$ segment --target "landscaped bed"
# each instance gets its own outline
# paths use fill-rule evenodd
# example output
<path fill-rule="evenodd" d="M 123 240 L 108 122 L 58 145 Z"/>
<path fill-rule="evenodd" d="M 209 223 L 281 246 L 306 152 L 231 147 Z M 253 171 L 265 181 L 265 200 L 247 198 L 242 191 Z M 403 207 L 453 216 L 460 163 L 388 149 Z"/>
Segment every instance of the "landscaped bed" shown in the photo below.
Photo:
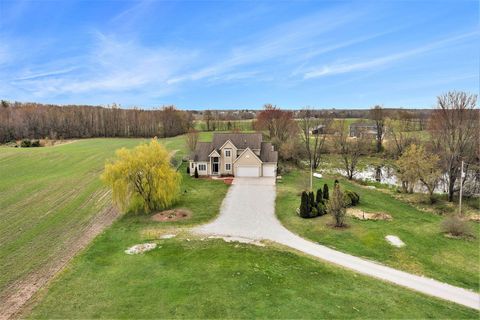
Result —
<path fill-rule="evenodd" d="M 345 189 L 357 192 L 360 196 L 360 203 L 355 209 L 370 213 L 381 212 L 391 216 L 391 220 L 362 220 L 351 217 L 347 220 L 348 228 L 337 229 L 329 226 L 333 218 L 328 214 L 321 217 L 310 219 L 299 218 L 295 212 L 300 203 L 299 193 L 308 179 L 308 173 L 296 169 L 291 172 L 283 175 L 282 182 L 277 183 L 276 213 L 283 225 L 294 232 L 304 237 L 339 250 L 383 263 L 387 265 L 413 273 L 426 276 L 458 286 L 478 291 L 480 278 L 478 271 L 480 255 L 478 249 L 480 245 L 480 227 L 478 223 L 468 222 L 476 237 L 472 239 L 457 240 L 445 237 L 441 230 L 444 217 L 431 213 L 418 210 L 411 205 L 393 197 L 389 192 L 367 188 L 340 178 L 340 185 Z M 388 235 L 395 235 L 405 242 L 406 246 L 399 248 L 390 245 L 384 238 Z M 321 188 L 325 182 L 332 188 L 334 177 L 328 177 L 320 179 L 314 179 L 314 189 Z"/>

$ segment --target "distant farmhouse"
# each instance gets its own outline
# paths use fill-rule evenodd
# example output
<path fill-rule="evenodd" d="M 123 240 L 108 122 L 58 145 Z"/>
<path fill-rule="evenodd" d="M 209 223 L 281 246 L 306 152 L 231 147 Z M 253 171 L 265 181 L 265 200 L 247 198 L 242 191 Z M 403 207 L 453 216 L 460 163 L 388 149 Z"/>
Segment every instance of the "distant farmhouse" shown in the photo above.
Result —
<path fill-rule="evenodd" d="M 316 126 L 311 129 L 311 134 L 315 135 L 324 134 L 326 133 L 327 129 L 326 125 L 322 124 Z"/>
<path fill-rule="evenodd" d="M 199 175 L 204 176 L 225 176 L 248 177 L 276 177 L 278 155 L 273 146 L 270 142 L 264 142 L 261 133 L 214 133 L 212 142 L 198 142 L 196 149 L 189 160 L 190 174 L 193 175 L 196 169 Z"/>
<path fill-rule="evenodd" d="M 349 136 L 352 137 L 366 137 L 375 138 L 377 133 L 377 128 L 375 124 L 376 123 L 366 122 L 361 121 L 359 122 L 352 123 L 349 127 Z"/>

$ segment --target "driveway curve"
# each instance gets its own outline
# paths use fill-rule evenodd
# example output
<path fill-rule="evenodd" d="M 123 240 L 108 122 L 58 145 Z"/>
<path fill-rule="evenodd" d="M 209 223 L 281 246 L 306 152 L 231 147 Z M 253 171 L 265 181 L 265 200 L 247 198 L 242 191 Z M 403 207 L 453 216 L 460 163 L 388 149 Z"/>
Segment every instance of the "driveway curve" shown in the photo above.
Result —
<path fill-rule="evenodd" d="M 347 254 L 307 240 L 293 233 L 284 227 L 275 216 L 275 203 L 276 191 L 274 178 L 235 178 L 222 204 L 220 215 L 212 222 L 192 229 L 196 234 L 243 238 L 253 240 L 269 240 L 289 247 L 337 265 L 353 270 L 362 274 L 377 278 L 432 296 L 460 304 L 480 311 L 480 295 L 474 292 L 424 277 L 397 270 L 371 261 Z"/>

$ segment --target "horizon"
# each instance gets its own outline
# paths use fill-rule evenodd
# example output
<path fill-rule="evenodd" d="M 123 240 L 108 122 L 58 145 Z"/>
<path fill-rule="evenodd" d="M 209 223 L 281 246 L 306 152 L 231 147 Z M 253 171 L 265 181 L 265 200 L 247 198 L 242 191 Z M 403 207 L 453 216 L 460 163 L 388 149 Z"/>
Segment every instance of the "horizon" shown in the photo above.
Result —
<path fill-rule="evenodd" d="M 54 1 L 42 2 L 1 0 L 0 5 L 0 98 L 9 101 L 31 101 L 44 104 L 105 106 L 116 103 L 123 108 L 138 107 L 144 109 L 173 105 L 182 110 L 260 110 L 267 102 L 290 111 L 308 107 L 320 110 L 366 110 L 378 104 L 386 108 L 431 109 L 436 105 L 437 96 L 452 90 L 479 93 L 479 60 L 480 42 L 478 1 L 413 2 L 409 1 L 378 2 L 334 1 L 310 2 L 255 2 L 111 1 Z"/>

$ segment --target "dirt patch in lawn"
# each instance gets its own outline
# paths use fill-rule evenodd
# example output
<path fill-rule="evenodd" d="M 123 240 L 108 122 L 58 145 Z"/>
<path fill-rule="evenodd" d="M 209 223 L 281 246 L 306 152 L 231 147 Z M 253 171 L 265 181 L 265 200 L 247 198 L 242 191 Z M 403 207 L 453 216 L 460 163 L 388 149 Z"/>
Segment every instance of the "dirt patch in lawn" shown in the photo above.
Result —
<path fill-rule="evenodd" d="M 480 223 L 480 214 L 473 214 L 475 215 L 472 215 L 467 219 L 474 222 Z"/>
<path fill-rule="evenodd" d="M 186 219 L 190 218 L 191 214 L 191 211 L 187 209 L 183 209 L 182 208 L 178 209 L 166 210 L 158 213 L 152 216 L 152 220 L 160 222 L 177 221 Z"/>
<path fill-rule="evenodd" d="M 388 221 L 392 220 L 392 218 L 389 214 L 381 212 L 371 213 L 364 212 L 364 211 L 359 209 L 353 208 L 348 208 L 347 211 L 347 215 L 355 218 L 361 220 L 384 220 Z"/>

